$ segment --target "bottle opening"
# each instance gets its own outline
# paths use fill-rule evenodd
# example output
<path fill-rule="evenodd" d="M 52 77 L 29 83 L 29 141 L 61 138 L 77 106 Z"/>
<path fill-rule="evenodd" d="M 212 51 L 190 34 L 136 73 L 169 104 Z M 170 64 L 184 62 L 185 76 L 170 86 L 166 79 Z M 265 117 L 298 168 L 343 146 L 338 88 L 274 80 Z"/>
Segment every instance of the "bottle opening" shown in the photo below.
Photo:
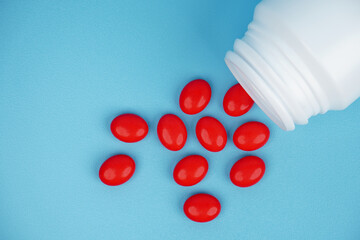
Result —
<path fill-rule="evenodd" d="M 236 54 L 230 51 L 226 54 L 225 61 L 230 70 L 237 80 L 246 91 L 253 99 L 266 115 L 282 129 L 287 131 L 292 130 L 296 127 L 291 116 L 285 107 L 278 98 L 271 90 L 257 73 L 241 58 Z"/>

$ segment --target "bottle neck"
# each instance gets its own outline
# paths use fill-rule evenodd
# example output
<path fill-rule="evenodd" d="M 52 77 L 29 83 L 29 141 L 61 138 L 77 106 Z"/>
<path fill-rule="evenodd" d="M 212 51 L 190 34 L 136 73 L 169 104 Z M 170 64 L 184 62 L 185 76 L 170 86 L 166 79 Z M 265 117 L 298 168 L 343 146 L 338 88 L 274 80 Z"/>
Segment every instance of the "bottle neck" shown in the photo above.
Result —
<path fill-rule="evenodd" d="M 263 111 L 281 128 L 285 130 L 293 130 L 296 124 L 307 124 L 310 117 L 317 114 L 326 112 L 329 108 L 329 102 L 325 92 L 310 70 L 305 61 L 294 49 L 290 41 L 267 27 L 255 21 L 249 25 L 249 29 L 244 38 L 235 40 L 234 51 L 230 51 L 226 54 L 225 61 L 231 71 L 237 80 Z"/>

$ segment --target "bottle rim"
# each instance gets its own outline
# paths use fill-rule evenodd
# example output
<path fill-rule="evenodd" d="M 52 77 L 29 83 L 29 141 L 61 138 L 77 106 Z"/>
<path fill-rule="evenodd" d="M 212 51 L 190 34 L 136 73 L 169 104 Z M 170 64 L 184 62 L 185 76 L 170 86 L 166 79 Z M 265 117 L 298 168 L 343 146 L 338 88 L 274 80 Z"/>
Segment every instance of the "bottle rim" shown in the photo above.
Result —
<path fill-rule="evenodd" d="M 265 83 L 257 73 L 241 58 L 234 53 L 230 51 L 225 55 L 225 61 L 228 67 L 236 79 L 254 101 L 265 114 L 275 123 L 282 129 L 288 131 L 295 129 L 295 124 L 292 117 L 289 113 L 285 107 L 274 93 L 267 87 Z"/>

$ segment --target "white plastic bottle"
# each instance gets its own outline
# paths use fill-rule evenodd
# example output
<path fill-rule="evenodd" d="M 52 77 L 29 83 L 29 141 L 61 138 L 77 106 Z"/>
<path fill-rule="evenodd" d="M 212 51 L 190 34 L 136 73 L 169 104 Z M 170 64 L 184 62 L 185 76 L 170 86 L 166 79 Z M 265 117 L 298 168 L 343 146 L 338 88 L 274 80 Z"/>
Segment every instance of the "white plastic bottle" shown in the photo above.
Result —
<path fill-rule="evenodd" d="M 237 80 L 265 113 L 278 125 L 285 130 L 293 130 L 296 124 L 306 124 L 311 116 L 331 110 L 340 110 L 346 108 L 360 96 L 360 0 L 264 0 L 256 6 L 253 22 L 249 24 L 248 30 L 242 39 L 237 39 L 234 44 L 234 50 L 226 53 L 225 62 Z"/>

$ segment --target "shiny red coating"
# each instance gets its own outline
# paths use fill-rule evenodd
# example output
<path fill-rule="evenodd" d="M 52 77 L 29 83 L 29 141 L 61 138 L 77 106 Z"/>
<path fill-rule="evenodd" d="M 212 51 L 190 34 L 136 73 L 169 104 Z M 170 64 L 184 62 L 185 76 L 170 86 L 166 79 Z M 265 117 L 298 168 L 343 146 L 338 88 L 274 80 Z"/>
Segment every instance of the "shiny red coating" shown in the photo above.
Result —
<path fill-rule="evenodd" d="M 254 103 L 252 99 L 242 87 L 240 84 L 236 84 L 229 89 L 225 95 L 223 101 L 223 107 L 225 112 L 229 115 L 235 117 L 240 116 L 246 113 L 250 110 Z"/>
<path fill-rule="evenodd" d="M 202 146 L 206 149 L 213 152 L 217 152 L 222 150 L 225 146 L 227 141 L 227 134 L 225 129 L 223 125 L 216 119 L 212 117 L 204 117 L 199 120 L 196 126 L 196 134 L 199 141 Z"/>
<path fill-rule="evenodd" d="M 114 136 L 121 141 L 130 143 L 135 142 L 137 142 L 143 139 L 147 135 L 148 131 L 148 126 L 145 120 L 139 116 L 134 114 L 128 114 L 123 114 L 116 117 L 111 123 L 110 129 Z"/>
<path fill-rule="evenodd" d="M 135 164 L 134 160 L 130 157 L 126 155 L 115 155 L 106 160 L 101 166 L 99 172 L 99 176 L 101 181 L 105 184 L 111 186 L 115 186 L 120 185 L 126 182 L 131 178 L 134 173 L 135 169 Z"/>
<path fill-rule="evenodd" d="M 269 138 L 270 134 L 268 127 L 264 124 L 260 122 L 252 121 L 254 122 L 248 122 L 238 127 L 234 133 L 233 137 L 233 141 L 236 147 L 237 147 L 242 150 L 247 151 L 252 151 L 260 148 L 265 145 Z"/>
<path fill-rule="evenodd" d="M 197 194 L 192 196 L 185 201 L 183 208 L 184 212 L 187 217 L 191 220 L 197 222 L 207 222 L 212 220 L 216 218 L 219 214 L 221 210 L 221 205 L 217 198 L 211 195 L 202 193 L 201 194 Z"/>
<path fill-rule="evenodd" d="M 208 169 L 208 164 L 207 160 L 203 157 L 199 155 L 191 155 L 184 158 L 178 162 L 174 169 L 173 173 L 173 177 L 176 183 L 183 186 L 192 186 L 198 183 L 206 176 Z"/>
<path fill-rule="evenodd" d="M 209 83 L 202 79 L 197 79 L 188 83 L 183 89 L 180 95 L 179 102 L 180 107 L 184 113 L 192 115 L 200 112 L 205 109 L 205 108 L 208 104 L 211 98 L 211 88 L 209 84 Z"/>
<path fill-rule="evenodd" d="M 157 132 L 160 142 L 168 149 L 173 151 L 177 151 L 183 148 L 186 142 L 187 138 L 187 132 L 186 127 L 182 120 L 177 116 L 173 114 L 165 114 L 159 121 L 157 127 Z"/>
<path fill-rule="evenodd" d="M 235 163 L 231 169 L 230 174 L 230 178 L 233 184 L 240 187 L 248 187 L 253 185 L 260 181 L 260 180 L 263 176 L 265 172 L 265 165 L 264 161 L 260 158 L 255 156 L 248 156 L 239 160 Z"/>

